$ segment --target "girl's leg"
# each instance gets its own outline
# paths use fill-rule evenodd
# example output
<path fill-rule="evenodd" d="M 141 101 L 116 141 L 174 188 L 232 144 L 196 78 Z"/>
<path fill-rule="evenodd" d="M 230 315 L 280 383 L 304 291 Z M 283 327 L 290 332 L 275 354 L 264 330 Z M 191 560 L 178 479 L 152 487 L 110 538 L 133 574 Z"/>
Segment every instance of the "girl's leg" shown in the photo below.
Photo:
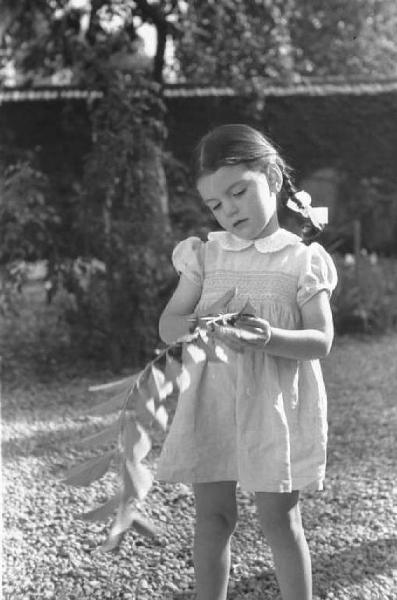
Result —
<path fill-rule="evenodd" d="M 236 482 L 225 481 L 222 482 L 195 484 L 194 489 L 196 508 L 196 519 L 194 549 L 194 560 L 196 579 L 197 600 L 225 600 L 226 598 L 230 566 L 230 540 L 236 524 L 237 518 L 236 493 Z"/>
<path fill-rule="evenodd" d="M 312 600 L 311 563 L 309 551 L 304 533 L 298 501 L 299 495 L 298 490 L 291 493 L 276 493 L 260 492 L 256 493 L 256 500 L 260 522 L 264 533 L 272 550 L 278 580 L 283 600 Z"/>

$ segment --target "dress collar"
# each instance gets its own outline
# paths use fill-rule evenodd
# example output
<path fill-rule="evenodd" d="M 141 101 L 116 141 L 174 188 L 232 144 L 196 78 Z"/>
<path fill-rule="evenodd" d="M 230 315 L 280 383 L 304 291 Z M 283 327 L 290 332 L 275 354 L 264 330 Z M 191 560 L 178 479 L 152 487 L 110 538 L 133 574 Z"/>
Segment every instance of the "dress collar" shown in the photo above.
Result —
<path fill-rule="evenodd" d="M 208 235 L 208 241 L 216 241 L 224 250 L 233 251 L 240 251 L 253 246 L 261 253 L 270 253 L 279 251 L 289 245 L 294 245 L 297 243 L 302 241 L 300 237 L 282 228 L 280 228 L 272 234 L 263 238 L 259 238 L 255 240 L 245 240 L 238 237 L 227 231 L 211 232 Z"/>

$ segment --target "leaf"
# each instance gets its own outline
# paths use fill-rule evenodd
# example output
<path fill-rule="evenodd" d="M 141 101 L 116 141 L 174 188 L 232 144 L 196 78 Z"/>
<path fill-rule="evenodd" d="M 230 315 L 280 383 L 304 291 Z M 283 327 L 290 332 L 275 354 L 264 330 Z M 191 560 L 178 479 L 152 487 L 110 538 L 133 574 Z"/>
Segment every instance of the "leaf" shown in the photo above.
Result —
<path fill-rule="evenodd" d="M 205 350 L 199 345 L 199 341 L 201 338 L 199 335 L 195 343 L 190 343 L 186 345 L 186 351 L 190 356 L 196 364 L 198 364 L 207 360 L 207 355 Z"/>
<path fill-rule="evenodd" d="M 193 333 L 189 334 L 186 335 L 179 338 L 178 337 L 177 343 L 188 343 L 193 342 L 196 338 L 197 340 L 198 335 L 197 328 Z"/>
<path fill-rule="evenodd" d="M 125 502 L 121 502 L 118 509 L 116 517 L 112 525 L 111 529 L 109 533 L 110 536 L 117 536 L 123 533 L 128 530 L 137 514 L 133 503 L 129 501 Z"/>
<path fill-rule="evenodd" d="M 249 298 L 248 298 L 242 309 L 239 311 L 239 315 L 243 315 L 242 314 L 255 316 L 256 315 L 256 311 L 255 309 L 250 302 Z"/>
<path fill-rule="evenodd" d="M 148 428 L 148 427 L 152 426 L 153 422 L 161 427 L 161 429 L 165 431 L 168 423 L 168 414 L 166 409 L 162 404 L 157 408 L 154 398 L 144 394 L 144 390 L 140 390 L 140 395 L 139 400 L 135 408 L 135 413 L 138 420 L 141 424 Z"/>
<path fill-rule="evenodd" d="M 153 482 L 153 476 L 150 470 L 146 466 L 141 463 L 133 462 L 127 458 L 125 464 L 125 472 L 124 477 L 125 493 L 130 497 L 137 498 L 141 500 L 148 494 Z"/>
<path fill-rule="evenodd" d="M 163 431 L 166 431 L 169 417 L 168 413 L 165 407 L 162 404 L 157 410 L 154 416 L 154 421 L 160 426 Z"/>
<path fill-rule="evenodd" d="M 108 444 L 117 440 L 118 435 L 119 431 L 119 424 L 120 423 L 116 422 L 109 427 L 103 430 L 85 438 L 84 438 L 77 442 L 85 448 L 89 448 L 103 445 Z"/>
<path fill-rule="evenodd" d="M 182 370 L 182 366 L 180 362 L 173 357 L 168 351 L 166 355 L 165 375 L 167 380 L 171 381 L 175 384 L 177 384 L 178 377 L 180 376 Z"/>
<path fill-rule="evenodd" d="M 129 528 L 133 528 L 137 533 L 153 538 L 157 538 L 159 533 L 153 523 L 139 515 L 131 504 L 127 503 L 120 506 L 120 509 L 117 515 L 110 531 L 107 539 L 99 549 L 103 552 L 115 551 L 119 547 Z"/>
<path fill-rule="evenodd" d="M 218 357 L 221 362 L 228 363 L 229 361 L 228 356 L 222 347 L 215 343 L 215 352 L 217 357 Z"/>
<path fill-rule="evenodd" d="M 76 518 L 81 520 L 88 521 L 102 521 L 107 519 L 111 514 L 115 512 L 120 503 L 121 497 L 121 493 L 117 493 L 105 503 L 87 512 L 77 515 Z"/>
<path fill-rule="evenodd" d="M 188 369 L 183 365 L 182 364 L 181 372 L 177 379 L 177 383 L 179 390 L 181 393 L 185 391 L 189 388 L 191 381 L 191 376 Z"/>
<path fill-rule="evenodd" d="M 151 427 L 156 411 L 156 407 L 155 403 L 154 398 L 150 396 L 150 393 L 147 389 L 143 388 L 139 389 L 136 396 L 135 411 L 136 416 L 139 422 L 146 427 Z"/>
<path fill-rule="evenodd" d="M 207 358 L 210 362 L 220 362 L 221 360 L 216 351 L 216 346 L 215 341 L 213 337 L 208 335 L 208 333 L 204 330 L 200 330 L 200 336 L 196 343 L 205 351 Z"/>
<path fill-rule="evenodd" d="M 108 536 L 105 542 L 100 546 L 100 550 L 103 552 L 115 551 L 120 545 L 127 531 L 131 526 L 136 514 L 133 504 L 130 502 L 122 502 L 119 506 L 118 512 L 109 532 Z"/>
<path fill-rule="evenodd" d="M 221 362 L 228 363 L 228 357 L 226 353 L 223 348 L 219 344 L 213 335 L 209 335 L 205 330 L 200 330 L 200 339 L 207 354 L 208 360 L 211 362 Z"/>
<path fill-rule="evenodd" d="M 131 376 L 112 382 L 91 386 L 88 388 L 90 392 L 105 391 L 109 391 L 115 388 L 119 390 L 119 392 L 126 391 L 133 386 L 139 376 L 141 371 Z"/>
<path fill-rule="evenodd" d="M 68 472 L 66 477 L 63 481 L 63 484 L 75 486 L 87 486 L 99 479 L 106 473 L 110 465 L 111 460 L 115 454 L 115 451 L 110 451 L 100 457 L 96 457 L 92 459 L 75 466 Z"/>
<path fill-rule="evenodd" d="M 140 516 L 136 516 L 132 523 L 132 528 L 136 530 L 139 534 L 147 536 L 153 538 L 157 538 L 159 534 L 157 529 L 151 521 Z"/>
<path fill-rule="evenodd" d="M 148 380 L 148 386 L 156 403 L 159 404 L 165 400 L 167 396 L 171 394 L 173 390 L 172 382 L 168 381 L 167 380 L 163 372 L 159 368 L 152 364 L 150 370 L 150 374 Z"/>
<path fill-rule="evenodd" d="M 125 531 L 123 534 L 114 535 L 110 533 L 109 534 L 106 540 L 98 549 L 101 552 L 109 552 L 117 550 L 121 543 L 125 535 Z"/>
<path fill-rule="evenodd" d="M 124 391 L 112 397 L 106 401 L 88 409 L 87 409 L 86 413 L 97 415 L 102 415 L 117 411 L 123 408 L 127 400 L 127 392 Z"/>
<path fill-rule="evenodd" d="M 129 390 L 129 391 L 126 396 L 126 400 L 123 408 L 127 410 L 135 410 L 136 405 L 138 405 L 140 400 L 140 390 L 141 384 L 137 381 L 133 388 Z"/>
<path fill-rule="evenodd" d="M 145 430 L 140 424 L 135 422 L 130 416 L 124 424 L 124 427 L 122 433 L 122 437 L 125 455 L 132 461 L 138 462 L 145 458 L 151 449 L 152 444 L 149 436 Z"/>

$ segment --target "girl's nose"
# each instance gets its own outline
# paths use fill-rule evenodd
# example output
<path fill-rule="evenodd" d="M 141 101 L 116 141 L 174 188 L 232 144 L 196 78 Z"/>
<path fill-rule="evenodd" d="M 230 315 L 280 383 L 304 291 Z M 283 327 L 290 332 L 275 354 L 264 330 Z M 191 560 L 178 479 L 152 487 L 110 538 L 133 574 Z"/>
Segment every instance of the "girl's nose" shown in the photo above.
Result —
<path fill-rule="evenodd" d="M 225 203 L 224 210 L 226 216 L 230 217 L 234 215 L 238 212 L 238 208 L 236 204 L 231 200 L 229 200 Z"/>

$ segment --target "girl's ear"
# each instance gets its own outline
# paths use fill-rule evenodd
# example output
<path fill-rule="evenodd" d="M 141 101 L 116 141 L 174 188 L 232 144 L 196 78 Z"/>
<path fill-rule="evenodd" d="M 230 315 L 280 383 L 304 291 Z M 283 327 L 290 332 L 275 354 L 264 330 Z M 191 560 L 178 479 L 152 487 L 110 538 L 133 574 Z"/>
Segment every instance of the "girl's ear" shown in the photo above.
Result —
<path fill-rule="evenodd" d="M 277 164 L 270 164 L 267 168 L 266 173 L 268 180 L 270 190 L 276 194 L 280 192 L 283 184 L 283 178 L 281 170 Z"/>

